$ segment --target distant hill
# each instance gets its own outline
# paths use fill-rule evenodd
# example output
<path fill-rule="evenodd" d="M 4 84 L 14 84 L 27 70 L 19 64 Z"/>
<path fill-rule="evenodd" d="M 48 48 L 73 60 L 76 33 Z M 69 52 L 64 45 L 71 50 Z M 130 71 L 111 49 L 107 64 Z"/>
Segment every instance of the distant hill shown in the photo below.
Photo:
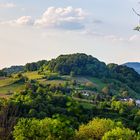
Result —
<path fill-rule="evenodd" d="M 7 68 L 3 68 L 0 73 L 0 76 L 2 72 L 6 73 L 8 75 L 15 74 L 20 72 L 29 71 L 36 71 L 40 69 L 43 65 L 47 63 L 47 60 L 40 60 L 40 61 L 29 63 L 25 64 L 27 65 L 22 65 L 12 66 Z"/>
<path fill-rule="evenodd" d="M 12 66 L 8 68 L 4 68 L 3 71 L 7 73 L 9 75 L 15 73 L 21 72 L 24 71 L 24 66 Z"/>
<path fill-rule="evenodd" d="M 140 75 L 140 63 L 138 62 L 130 62 L 123 64 L 126 65 L 128 67 L 135 69 L 135 71 L 137 71 Z"/>

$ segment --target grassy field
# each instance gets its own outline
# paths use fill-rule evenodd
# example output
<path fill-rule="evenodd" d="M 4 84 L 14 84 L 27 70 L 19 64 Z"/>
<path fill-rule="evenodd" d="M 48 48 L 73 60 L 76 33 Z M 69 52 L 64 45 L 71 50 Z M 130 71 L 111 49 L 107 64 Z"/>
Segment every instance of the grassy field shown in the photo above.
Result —
<path fill-rule="evenodd" d="M 102 89 L 107 85 L 101 81 L 101 79 L 90 77 L 88 77 L 86 78 L 92 82 L 98 86 L 96 87 L 100 90 Z"/>
<path fill-rule="evenodd" d="M 0 88 L 0 94 L 6 94 L 11 93 L 18 92 L 22 90 L 23 90 L 25 85 L 23 84 L 12 84 L 7 86 L 1 87 Z"/>
<path fill-rule="evenodd" d="M 9 94 L 13 94 L 12 93 L 21 91 L 24 87 L 24 85 L 23 84 L 19 84 L 15 83 L 18 79 L 19 78 L 15 78 L 9 77 L 10 78 L 6 77 L 7 78 L 3 77 L 0 77 L 0 97 L 9 97 L 8 93 Z"/>
<path fill-rule="evenodd" d="M 49 80 L 42 79 L 38 80 L 39 82 L 40 83 L 46 85 L 46 84 L 50 84 L 55 85 L 63 84 L 67 81 L 61 80 Z"/>
<path fill-rule="evenodd" d="M 18 80 L 14 78 L 0 78 L 0 87 L 2 87 L 7 86 L 12 84 L 16 81 Z"/>
<path fill-rule="evenodd" d="M 19 79 L 15 78 L 2 78 L 1 76 L 0 81 L 0 95 L 11 93 L 18 92 L 22 90 L 23 90 L 25 85 L 23 84 L 18 83 L 20 84 L 17 83 L 15 85 L 14 82 L 15 82 Z M 25 76 L 29 78 L 30 79 L 34 79 L 32 80 L 36 79 L 40 79 L 44 76 L 43 75 L 39 75 L 38 72 L 27 72 L 23 74 Z M 16 75 L 13 76 L 16 77 Z"/>
<path fill-rule="evenodd" d="M 101 80 L 101 79 L 90 77 L 82 77 L 78 76 L 76 77 L 72 77 L 65 75 L 67 76 L 61 76 L 60 79 L 52 80 L 43 79 L 44 75 L 39 75 L 37 71 L 35 72 L 26 72 L 22 74 L 27 77 L 31 80 L 31 79 L 36 80 L 40 83 L 45 85 L 49 84 L 54 85 L 65 84 L 67 82 L 72 82 L 70 81 L 76 80 L 79 84 L 83 85 L 88 83 L 92 83 L 94 84 L 98 91 L 100 91 L 106 86 L 108 85 Z M 11 93 L 18 92 L 24 89 L 25 85 L 26 84 L 16 83 L 15 83 L 18 79 L 19 78 L 15 78 L 9 77 L 11 78 L 0 77 L 0 97 L 7 96 L 7 94 Z M 128 88 L 128 91 L 131 91 L 129 92 L 136 96 L 138 94 L 136 93 L 132 90 L 133 89 Z M 114 89 L 113 93 L 116 94 L 118 94 L 118 89 Z M 113 79 L 109 79 L 111 80 L 108 82 L 112 83 L 113 81 Z M 116 81 L 114 82 L 118 82 L 120 81 Z M 81 87 L 76 87 L 79 88 Z M 14 76 L 16 77 L 16 75 Z"/>
<path fill-rule="evenodd" d="M 25 76 L 29 78 L 30 79 L 34 80 L 43 78 L 43 75 L 39 75 L 38 72 L 34 71 L 36 72 L 27 72 L 23 74 Z"/>
<path fill-rule="evenodd" d="M 72 80 L 76 80 L 78 83 L 83 84 L 87 83 L 88 82 L 92 82 L 90 80 L 85 77 L 81 77 L 77 76 L 79 77 L 73 77 Z"/>

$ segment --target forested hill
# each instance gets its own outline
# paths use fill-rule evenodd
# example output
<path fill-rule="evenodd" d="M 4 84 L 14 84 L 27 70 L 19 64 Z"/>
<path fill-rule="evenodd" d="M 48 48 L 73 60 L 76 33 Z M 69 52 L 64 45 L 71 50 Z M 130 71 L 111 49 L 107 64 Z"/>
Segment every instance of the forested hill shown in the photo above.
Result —
<path fill-rule="evenodd" d="M 20 72 L 24 71 L 24 66 L 12 66 L 8 68 L 4 68 L 3 71 L 8 74 L 11 74 Z"/>
<path fill-rule="evenodd" d="M 49 71 L 49 72 L 53 73 L 57 73 L 61 75 L 80 76 L 84 76 L 94 77 L 110 82 L 110 78 L 112 81 L 112 79 L 122 83 L 125 84 L 125 89 L 126 87 L 131 89 L 137 93 L 140 93 L 140 76 L 135 70 L 124 65 L 110 64 L 107 65 L 103 62 L 102 62 L 90 55 L 87 55 L 83 53 L 75 53 L 77 54 L 61 55 L 55 59 L 53 59 L 49 61 L 45 60 L 37 61 L 39 62 L 28 63 L 24 66 L 16 67 L 12 67 L 9 69 L 4 69 L 0 71 L 0 75 L 6 75 L 6 73 L 10 74 L 15 72 L 15 73 L 20 71 L 24 72 L 33 71 L 39 71 L 39 72 L 44 74 Z M 121 83 L 120 86 L 122 85 Z"/>
<path fill-rule="evenodd" d="M 77 75 L 86 76 L 86 75 L 94 77 L 110 79 L 110 78 L 123 82 L 135 91 L 140 93 L 140 75 L 133 69 L 126 66 L 119 65 L 115 64 L 110 64 L 106 65 L 106 64 L 91 56 L 92 55 L 80 54 L 72 54 L 70 55 L 62 55 L 60 56 L 55 59 L 53 59 L 47 63 L 47 64 L 44 68 L 44 70 L 48 70 L 52 72 L 57 72 L 64 75 Z"/>
<path fill-rule="evenodd" d="M 138 62 L 130 62 L 123 64 L 126 65 L 128 67 L 135 69 L 135 71 L 137 71 L 140 75 L 140 63 Z"/>
<path fill-rule="evenodd" d="M 61 55 L 55 59 L 49 61 L 46 67 L 46 69 L 51 71 L 53 72 L 57 72 L 64 75 L 70 75 L 68 74 L 78 75 L 82 75 L 97 76 L 101 77 L 109 75 L 108 74 L 108 69 L 105 64 L 106 63 L 101 62 L 97 59 L 91 56 L 91 55 L 82 54 L 76 53 L 78 54 L 62 55 Z"/>
<path fill-rule="evenodd" d="M 124 65 L 120 65 L 114 64 L 112 63 L 107 65 L 103 62 L 102 62 L 90 55 L 83 54 L 77 53 L 78 54 L 62 55 L 61 55 L 55 59 L 53 59 L 47 62 L 48 63 L 44 66 L 44 70 L 48 70 L 52 72 L 58 72 L 59 74 L 66 75 L 72 74 L 75 75 L 86 75 L 98 77 L 110 77 L 117 78 L 119 75 L 120 79 L 120 80 L 124 78 L 125 80 L 125 78 L 130 80 L 131 79 L 139 81 L 140 80 L 140 76 L 135 70 Z"/>

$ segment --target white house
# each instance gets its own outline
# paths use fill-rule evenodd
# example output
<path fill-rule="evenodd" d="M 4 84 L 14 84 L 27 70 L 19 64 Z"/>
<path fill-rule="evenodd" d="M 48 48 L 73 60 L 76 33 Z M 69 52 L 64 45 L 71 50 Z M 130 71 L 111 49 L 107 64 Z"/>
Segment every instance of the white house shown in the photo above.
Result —
<path fill-rule="evenodd" d="M 136 100 L 136 105 L 139 106 L 140 106 L 140 100 Z"/>

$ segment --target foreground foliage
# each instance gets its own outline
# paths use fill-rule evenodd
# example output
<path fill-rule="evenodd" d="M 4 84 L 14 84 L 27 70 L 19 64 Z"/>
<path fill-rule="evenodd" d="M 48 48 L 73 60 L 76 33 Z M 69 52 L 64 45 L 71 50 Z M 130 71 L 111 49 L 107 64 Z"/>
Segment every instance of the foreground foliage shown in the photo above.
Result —
<path fill-rule="evenodd" d="M 103 137 L 105 133 L 117 127 L 122 127 L 122 126 L 121 122 L 115 122 L 110 119 L 101 119 L 98 118 L 94 119 L 87 124 L 86 125 L 82 125 L 80 126 L 78 131 L 76 133 L 76 139 L 78 140 L 82 140 L 86 139 L 85 140 L 91 139 L 95 140 L 93 139 L 97 140 L 102 138 L 102 135 Z"/>
<path fill-rule="evenodd" d="M 103 140 L 135 140 L 140 138 L 136 137 L 136 135 L 135 131 L 133 131 L 127 128 L 120 128 L 118 127 L 106 133 L 105 134 L 102 139 Z"/>
<path fill-rule="evenodd" d="M 29 139 L 36 140 L 56 140 L 54 139 L 61 140 L 72 139 L 72 138 L 74 134 L 74 130 L 69 126 L 68 126 L 67 122 L 62 122 L 57 119 L 46 118 L 42 120 L 32 119 L 20 119 L 16 126 L 14 127 L 14 131 L 13 133 L 15 140 L 31 140 Z"/>
<path fill-rule="evenodd" d="M 121 122 L 115 122 L 109 119 L 102 119 L 96 118 L 89 122 L 88 124 L 82 125 L 78 128 L 80 129 L 75 131 L 77 132 L 74 132 L 74 129 L 65 121 L 62 122 L 58 119 L 57 119 L 46 118 L 42 120 L 32 119 L 20 119 L 14 129 L 13 133 L 15 140 L 31 140 L 29 139 L 36 140 L 83 140 L 137 140 L 138 137 L 137 136 L 135 131 L 131 130 L 128 128 L 124 128 Z"/>

